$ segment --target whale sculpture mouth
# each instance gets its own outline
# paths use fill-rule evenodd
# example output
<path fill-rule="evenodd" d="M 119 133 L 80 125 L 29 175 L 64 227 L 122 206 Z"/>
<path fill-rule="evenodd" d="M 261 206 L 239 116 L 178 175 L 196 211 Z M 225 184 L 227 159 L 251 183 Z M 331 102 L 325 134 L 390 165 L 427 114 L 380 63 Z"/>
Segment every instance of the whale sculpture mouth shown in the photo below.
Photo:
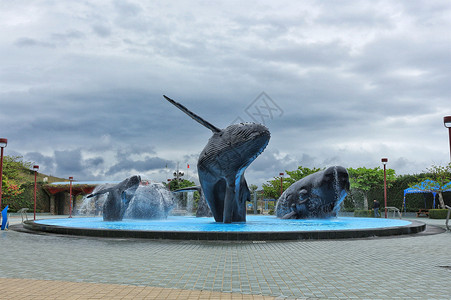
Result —
<path fill-rule="evenodd" d="M 282 194 L 277 203 L 276 208 L 276 213 L 279 218 L 291 219 L 318 218 L 324 218 L 335 217 L 340 209 L 340 205 L 344 199 L 349 189 L 349 176 L 346 169 L 340 166 L 334 166 L 307 176 L 294 183 Z"/>

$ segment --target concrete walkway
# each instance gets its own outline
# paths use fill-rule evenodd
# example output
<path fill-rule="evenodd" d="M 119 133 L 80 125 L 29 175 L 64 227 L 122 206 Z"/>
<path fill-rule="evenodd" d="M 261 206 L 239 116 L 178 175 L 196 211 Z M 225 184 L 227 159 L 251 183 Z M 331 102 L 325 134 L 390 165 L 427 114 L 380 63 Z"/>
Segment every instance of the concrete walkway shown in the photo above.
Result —
<path fill-rule="evenodd" d="M 108 239 L 29 234 L 11 230 L 0 233 L 0 299 L 297 299 L 316 298 L 365 299 L 451 299 L 451 287 L 448 283 L 451 279 L 451 232 L 436 234 L 421 233 L 413 236 L 343 240 L 269 242 L 260 241 L 242 242 L 155 241 L 149 240 Z M 414 219 L 444 228 L 444 220 L 431 220 L 424 218 Z M 21 223 L 20 215 L 11 219 L 11 224 Z"/>

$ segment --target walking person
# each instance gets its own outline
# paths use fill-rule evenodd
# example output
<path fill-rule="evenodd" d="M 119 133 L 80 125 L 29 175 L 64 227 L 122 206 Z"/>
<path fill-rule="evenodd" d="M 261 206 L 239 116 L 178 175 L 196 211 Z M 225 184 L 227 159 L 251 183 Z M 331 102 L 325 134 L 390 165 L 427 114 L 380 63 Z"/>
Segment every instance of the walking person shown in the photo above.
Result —
<path fill-rule="evenodd" d="M 380 208 L 380 204 L 375 198 L 373 206 L 374 213 L 374 217 L 380 217 L 379 208 Z"/>

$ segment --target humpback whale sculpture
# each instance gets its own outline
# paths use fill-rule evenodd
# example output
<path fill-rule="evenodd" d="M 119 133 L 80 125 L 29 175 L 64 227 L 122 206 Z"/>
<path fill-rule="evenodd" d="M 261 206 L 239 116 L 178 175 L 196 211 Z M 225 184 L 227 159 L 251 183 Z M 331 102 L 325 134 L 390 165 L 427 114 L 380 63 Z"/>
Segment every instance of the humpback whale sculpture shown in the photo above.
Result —
<path fill-rule="evenodd" d="M 141 181 L 141 177 L 136 175 L 124 180 L 118 184 L 114 186 L 107 188 L 101 190 L 87 196 L 89 198 L 103 194 L 108 193 L 107 199 L 105 201 L 103 208 L 103 221 L 121 221 L 128 206 L 133 196 Z"/>
<path fill-rule="evenodd" d="M 322 218 L 333 217 L 337 215 L 340 205 L 350 188 L 349 177 L 347 170 L 343 167 L 339 166 L 333 166 L 305 177 L 291 185 L 279 198 L 276 205 L 276 213 L 277 217 L 287 219 Z"/>
<path fill-rule="evenodd" d="M 214 133 L 200 154 L 197 167 L 200 183 L 206 200 L 211 210 L 216 222 L 222 222 L 226 223 L 246 221 L 246 200 L 250 200 L 250 193 L 245 179 L 243 174 L 245 170 L 265 148 L 269 141 L 270 137 L 269 131 L 264 125 L 252 123 L 244 123 L 231 125 L 224 129 L 220 129 L 195 114 L 179 103 L 165 96 L 164 98 L 184 112 L 193 119 L 209 129 Z"/>
<path fill-rule="evenodd" d="M 196 217 L 211 217 L 213 216 L 211 211 L 205 199 L 201 186 L 193 186 L 195 187 L 190 187 L 184 188 L 174 191 L 175 192 L 179 192 L 196 191 L 199 193 L 200 197 L 199 202 L 198 200 L 198 205 L 196 213 Z"/>

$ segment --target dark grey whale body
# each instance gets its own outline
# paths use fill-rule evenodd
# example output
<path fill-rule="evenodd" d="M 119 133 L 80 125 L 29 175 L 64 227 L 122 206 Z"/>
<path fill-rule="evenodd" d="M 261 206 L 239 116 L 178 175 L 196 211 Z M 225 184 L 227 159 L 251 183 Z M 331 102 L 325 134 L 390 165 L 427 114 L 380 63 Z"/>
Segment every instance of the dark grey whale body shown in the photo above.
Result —
<path fill-rule="evenodd" d="M 350 185 L 348 172 L 344 167 L 338 166 L 333 166 L 305 177 L 291 185 L 280 197 L 277 202 L 276 209 L 276 216 L 280 218 L 291 219 L 318 218 L 326 218 L 336 216 L 340 204 L 343 200 L 349 190 Z"/>
<path fill-rule="evenodd" d="M 270 137 L 269 131 L 264 125 L 252 123 L 244 123 L 231 125 L 224 129 L 220 129 L 211 124 L 190 111 L 184 106 L 165 96 L 168 101 L 186 113 L 192 118 L 212 131 L 213 135 L 209 140 L 200 155 L 197 163 L 199 179 L 205 198 L 211 210 L 216 222 L 222 222 L 226 223 L 246 221 L 246 200 L 250 200 L 250 193 L 245 179 L 243 174 L 245 170 L 265 148 L 269 141 Z"/>
<path fill-rule="evenodd" d="M 126 179 L 114 186 L 107 188 L 101 190 L 87 196 L 89 198 L 106 193 L 108 193 L 107 199 L 105 201 L 103 208 L 103 221 L 121 221 L 128 206 L 133 196 L 141 181 L 141 177 L 136 175 Z"/>

